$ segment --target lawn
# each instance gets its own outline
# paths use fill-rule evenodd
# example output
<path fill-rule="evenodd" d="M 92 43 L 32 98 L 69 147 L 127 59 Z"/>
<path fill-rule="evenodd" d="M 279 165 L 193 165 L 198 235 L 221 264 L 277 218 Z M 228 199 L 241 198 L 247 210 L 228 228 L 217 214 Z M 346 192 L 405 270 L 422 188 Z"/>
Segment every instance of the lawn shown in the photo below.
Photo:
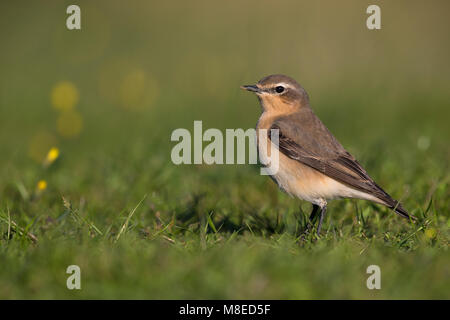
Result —
<path fill-rule="evenodd" d="M 357 1 L 305 3 L 285 2 L 282 7 L 270 2 L 260 7 L 256 1 L 240 5 L 196 1 L 180 4 L 138 2 L 125 8 L 120 1 L 81 1 L 82 31 L 65 30 L 66 4 L 46 4 L 2 3 L 0 69 L 0 299 L 450 299 L 449 206 L 450 76 L 447 1 L 433 6 L 418 2 L 390 3 L 381 1 L 383 29 L 370 32 L 365 26 L 365 5 Z M 406 221 L 382 206 L 359 200 L 331 201 L 320 236 L 302 235 L 312 205 L 281 193 L 270 179 L 259 174 L 259 165 L 173 165 L 171 133 L 179 127 L 193 131 L 193 120 L 203 120 L 203 128 L 254 128 L 260 113 L 257 98 L 239 89 L 240 85 L 253 83 L 269 73 L 285 73 L 297 79 L 308 91 L 313 109 L 344 146 L 359 160 L 374 180 L 418 218 L 417 224 Z M 68 290 L 66 268 L 77 264 L 81 271 L 81 290 Z M 379 265 L 381 272 L 381 290 L 369 290 L 366 285 L 369 265 Z"/>

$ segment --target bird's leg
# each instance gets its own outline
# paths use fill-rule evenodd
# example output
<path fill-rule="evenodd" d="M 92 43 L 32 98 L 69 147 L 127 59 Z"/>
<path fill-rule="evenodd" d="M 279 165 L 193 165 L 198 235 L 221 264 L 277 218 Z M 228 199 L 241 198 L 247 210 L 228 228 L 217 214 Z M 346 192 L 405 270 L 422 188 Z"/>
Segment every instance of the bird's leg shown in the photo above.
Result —
<path fill-rule="evenodd" d="M 326 202 L 325 204 L 321 206 L 321 209 L 319 223 L 317 229 L 317 235 L 321 234 L 320 233 L 320 232 L 324 217 L 325 217 L 327 207 Z"/>
<path fill-rule="evenodd" d="M 313 208 L 310 215 L 309 216 L 308 229 L 310 229 L 313 224 L 314 226 L 314 220 L 316 219 L 317 213 L 318 212 L 320 207 L 316 204 L 313 204 Z"/>
<path fill-rule="evenodd" d="M 307 224 L 307 232 L 309 232 L 314 224 L 314 221 L 317 215 L 318 211 L 320 207 L 318 205 L 314 204 L 313 205 L 312 212 L 311 212 L 308 223 Z"/>

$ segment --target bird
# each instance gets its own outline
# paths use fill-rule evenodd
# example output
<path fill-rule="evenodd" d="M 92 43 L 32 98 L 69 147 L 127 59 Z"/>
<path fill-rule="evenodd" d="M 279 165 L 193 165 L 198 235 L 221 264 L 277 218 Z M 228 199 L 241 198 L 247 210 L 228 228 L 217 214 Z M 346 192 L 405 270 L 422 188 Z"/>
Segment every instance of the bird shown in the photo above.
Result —
<path fill-rule="evenodd" d="M 256 126 L 258 150 L 265 148 L 264 152 L 258 152 L 261 162 L 261 154 L 270 154 L 271 150 L 278 151 L 279 166 L 277 171 L 270 175 L 281 190 L 292 196 L 312 203 L 313 207 L 309 218 L 307 231 L 311 230 L 318 217 L 317 235 L 320 235 L 322 225 L 327 209 L 328 200 L 347 198 L 351 198 L 367 200 L 386 206 L 402 217 L 414 222 L 417 218 L 406 211 L 399 201 L 395 200 L 374 181 L 360 164 L 338 141 L 312 110 L 309 97 L 304 88 L 292 78 L 282 74 L 273 74 L 265 77 L 254 85 L 244 85 L 240 88 L 257 94 L 262 110 Z M 273 132 L 278 132 L 278 144 L 273 136 Z M 265 130 L 260 137 L 261 130 Z"/>

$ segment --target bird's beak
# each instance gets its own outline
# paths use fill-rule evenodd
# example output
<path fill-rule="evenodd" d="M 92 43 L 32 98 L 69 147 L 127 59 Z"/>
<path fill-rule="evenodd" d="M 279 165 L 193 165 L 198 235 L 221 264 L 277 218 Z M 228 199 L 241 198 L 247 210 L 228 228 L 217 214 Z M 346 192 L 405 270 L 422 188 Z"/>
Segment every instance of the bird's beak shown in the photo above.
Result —
<path fill-rule="evenodd" d="M 261 93 L 261 89 L 259 88 L 255 85 L 244 85 L 240 87 L 242 89 L 253 92 L 257 93 Z"/>

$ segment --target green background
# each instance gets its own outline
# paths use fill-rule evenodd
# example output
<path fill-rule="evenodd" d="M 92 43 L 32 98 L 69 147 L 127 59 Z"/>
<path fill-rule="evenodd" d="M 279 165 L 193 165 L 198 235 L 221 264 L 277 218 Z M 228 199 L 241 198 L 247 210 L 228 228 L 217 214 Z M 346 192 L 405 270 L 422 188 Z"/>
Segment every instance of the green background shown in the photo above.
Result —
<path fill-rule="evenodd" d="M 293 299 L 449 298 L 449 176 L 450 57 L 448 1 L 354 1 L 75 1 L 81 8 L 81 30 L 66 29 L 66 8 L 73 1 L 1 1 L 0 8 L 0 299 L 86 298 Z M 170 161 L 171 132 L 178 127 L 193 130 L 193 120 L 203 120 L 203 128 L 253 128 L 261 112 L 256 98 L 238 88 L 273 73 L 287 74 L 302 84 L 309 94 L 314 111 L 379 184 L 421 220 L 413 226 L 385 208 L 362 201 L 346 200 L 331 202 L 321 236 L 300 237 L 311 205 L 280 193 L 269 178 L 259 175 L 258 165 L 175 165 Z M 80 97 L 64 111 L 56 107 L 51 95 L 64 82 Z M 65 269 L 72 264 L 80 265 L 82 290 L 67 290 Z M 371 3 L 380 5 L 382 30 L 367 30 L 366 9 Z M 380 265 L 382 290 L 368 290 L 366 268 L 371 264 Z M 59 158 L 49 166 L 42 166 L 46 154 L 51 147 L 59 148 Z M 46 190 L 37 189 L 39 180 L 46 180 Z M 62 103 L 71 98 L 61 94 Z"/>

